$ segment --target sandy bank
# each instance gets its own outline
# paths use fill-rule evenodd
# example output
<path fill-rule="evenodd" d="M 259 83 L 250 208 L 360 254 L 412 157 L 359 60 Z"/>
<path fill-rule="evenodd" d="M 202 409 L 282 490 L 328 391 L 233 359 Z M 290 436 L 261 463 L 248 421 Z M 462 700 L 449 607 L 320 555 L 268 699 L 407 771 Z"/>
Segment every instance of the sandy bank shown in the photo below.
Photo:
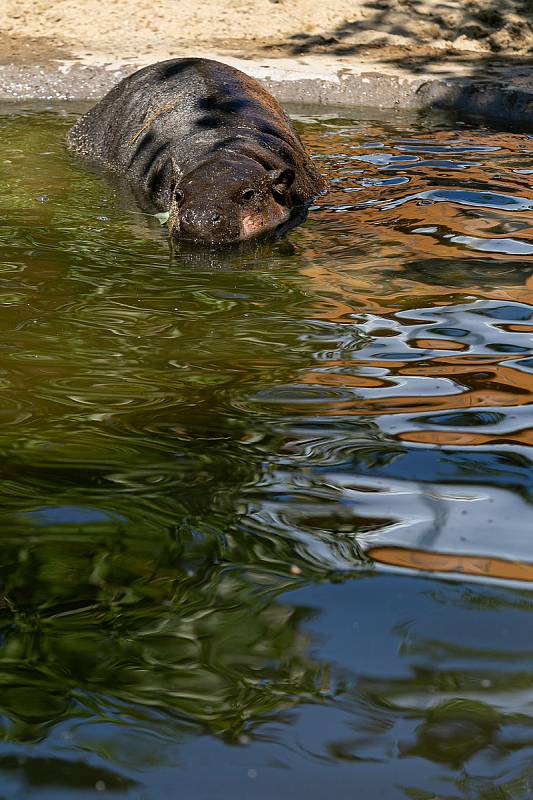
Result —
<path fill-rule="evenodd" d="M 265 81 L 270 89 L 284 101 L 413 108 L 441 105 L 519 121 L 533 121 L 533 9 L 529 0 L 450 0 L 444 4 L 441 0 L 331 0 L 326 5 L 313 0 L 202 0 L 201 4 L 184 0 L 159 0 L 156 5 L 134 0 L 5 0 L 0 5 L 0 98 L 91 99 L 99 97 L 120 78 L 142 64 L 182 55 L 205 55 L 230 61 Z"/>

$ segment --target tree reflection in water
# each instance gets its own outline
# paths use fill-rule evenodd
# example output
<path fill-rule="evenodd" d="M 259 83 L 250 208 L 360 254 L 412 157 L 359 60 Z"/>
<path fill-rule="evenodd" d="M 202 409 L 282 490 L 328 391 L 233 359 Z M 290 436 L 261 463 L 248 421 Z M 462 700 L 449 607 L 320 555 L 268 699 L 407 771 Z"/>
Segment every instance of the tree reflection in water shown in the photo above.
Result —
<path fill-rule="evenodd" d="M 169 253 L 163 231 L 102 181 L 65 155 L 60 141 L 70 120 L 50 113 L 3 116 L 3 152 L 0 413 L 2 559 L 0 682 L 2 795 L 43 800 L 111 794 L 139 799 L 299 796 L 378 798 L 530 798 L 532 654 L 530 640 L 531 422 L 533 309 L 530 282 L 533 209 L 525 171 L 531 167 L 530 136 L 457 126 L 442 117 L 308 121 L 304 134 L 334 182 L 305 225 L 285 240 L 237 252 Z"/>

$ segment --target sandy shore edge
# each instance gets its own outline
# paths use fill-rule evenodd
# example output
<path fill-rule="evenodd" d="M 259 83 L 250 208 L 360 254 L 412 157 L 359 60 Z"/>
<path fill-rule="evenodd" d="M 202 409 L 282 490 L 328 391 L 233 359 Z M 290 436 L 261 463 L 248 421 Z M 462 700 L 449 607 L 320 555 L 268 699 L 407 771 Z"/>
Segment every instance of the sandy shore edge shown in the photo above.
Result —
<path fill-rule="evenodd" d="M 282 102 L 345 108 L 368 107 L 383 109 L 419 109 L 440 108 L 521 125 L 533 124 L 533 67 L 526 63 L 512 66 L 496 65 L 482 74 L 463 62 L 446 61 L 438 70 L 412 71 L 396 67 L 383 68 L 383 64 L 315 55 L 297 61 L 289 58 L 237 58 L 209 51 L 195 54 L 229 63 L 260 80 L 273 95 Z M 56 60 L 41 64 L 0 64 L 0 101 L 26 100 L 57 101 L 96 101 L 121 79 L 140 67 L 143 63 L 94 63 L 75 60 Z"/>

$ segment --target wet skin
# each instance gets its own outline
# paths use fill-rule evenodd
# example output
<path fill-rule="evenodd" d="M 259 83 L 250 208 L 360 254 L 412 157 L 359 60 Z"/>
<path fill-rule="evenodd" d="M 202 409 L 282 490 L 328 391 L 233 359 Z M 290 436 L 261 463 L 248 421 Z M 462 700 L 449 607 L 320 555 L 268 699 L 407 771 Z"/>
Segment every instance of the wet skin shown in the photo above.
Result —
<path fill-rule="evenodd" d="M 222 155 L 201 166 L 177 182 L 170 208 L 169 231 L 173 237 L 194 241 L 208 240 L 213 243 L 236 242 L 254 237 L 281 224 L 289 218 L 288 194 L 296 173 L 290 168 L 269 170 L 251 159 L 245 158 L 227 157 Z"/>
<path fill-rule="evenodd" d="M 289 220 L 301 221 L 306 215 L 291 213 L 303 209 L 327 187 L 325 181 L 313 164 L 291 122 L 278 103 L 254 79 L 226 65 L 203 59 L 176 59 L 147 67 L 126 78 L 73 126 L 67 138 L 67 146 L 94 164 L 126 179 L 140 196 L 142 205 L 169 212 L 169 232 L 172 239 L 211 244 L 224 244 L 247 240 L 276 230 Z"/>

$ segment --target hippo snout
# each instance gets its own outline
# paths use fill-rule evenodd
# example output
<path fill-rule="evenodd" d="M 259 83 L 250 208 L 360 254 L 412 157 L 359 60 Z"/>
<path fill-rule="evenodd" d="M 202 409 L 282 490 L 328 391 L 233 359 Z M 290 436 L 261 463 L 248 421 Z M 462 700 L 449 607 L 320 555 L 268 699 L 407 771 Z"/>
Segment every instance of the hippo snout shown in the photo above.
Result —
<path fill-rule="evenodd" d="M 233 226 L 231 221 L 227 220 L 222 209 L 212 206 L 208 208 L 191 208 L 183 209 L 179 215 L 179 237 L 197 241 L 212 241 L 225 240 L 229 238 L 233 238 L 238 231 L 233 231 Z"/>
<path fill-rule="evenodd" d="M 222 215 L 220 211 L 214 210 L 204 211 L 190 210 L 186 210 L 182 213 L 181 218 L 182 222 L 192 227 L 207 228 L 218 225 L 222 220 Z"/>

